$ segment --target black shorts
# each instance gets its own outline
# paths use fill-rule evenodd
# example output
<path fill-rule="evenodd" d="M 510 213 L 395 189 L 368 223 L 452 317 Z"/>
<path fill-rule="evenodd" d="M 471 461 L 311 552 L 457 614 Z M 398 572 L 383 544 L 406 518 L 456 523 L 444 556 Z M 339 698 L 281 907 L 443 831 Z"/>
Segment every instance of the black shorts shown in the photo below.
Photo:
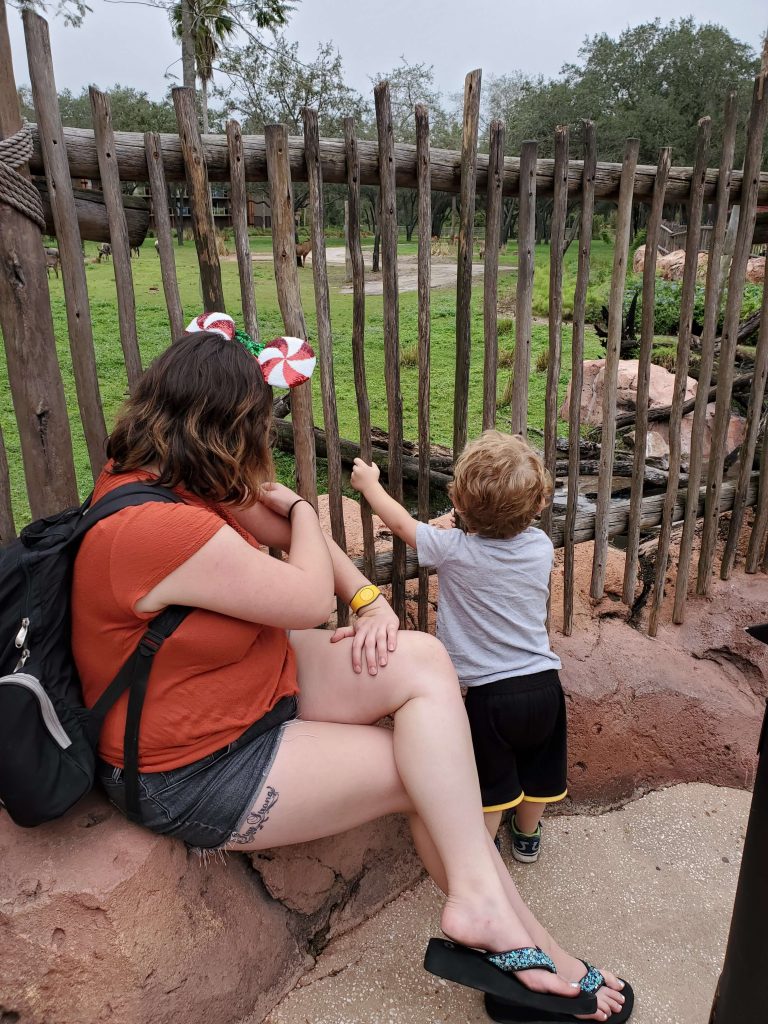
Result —
<path fill-rule="evenodd" d="M 524 801 L 548 803 L 562 800 L 567 794 L 567 725 L 565 701 L 557 670 L 548 670 L 539 673 L 503 679 L 469 688 L 466 702 L 481 790 L 484 812 L 498 811 L 513 807 Z"/>

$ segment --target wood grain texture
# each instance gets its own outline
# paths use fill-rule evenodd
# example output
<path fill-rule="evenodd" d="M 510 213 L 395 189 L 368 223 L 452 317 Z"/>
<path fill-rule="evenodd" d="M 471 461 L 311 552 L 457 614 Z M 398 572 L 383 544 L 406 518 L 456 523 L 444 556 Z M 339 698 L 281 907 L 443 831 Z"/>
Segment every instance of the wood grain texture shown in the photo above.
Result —
<path fill-rule="evenodd" d="M 346 553 L 346 541 L 342 502 L 342 469 L 339 442 L 339 431 L 334 378 L 333 343 L 325 246 L 323 188 L 322 174 L 319 161 L 319 127 L 317 110 L 305 107 L 302 112 L 304 127 L 311 216 L 312 269 L 314 285 L 317 332 L 317 351 L 324 425 L 326 434 L 329 513 L 333 540 Z M 337 621 L 340 626 L 348 624 L 349 606 L 339 597 L 337 601 Z"/>
<path fill-rule="evenodd" d="M 266 127 L 272 221 L 272 236 L 274 267 L 278 300 L 287 335 L 307 339 L 307 330 L 301 300 L 297 268 L 292 182 L 287 154 L 287 131 L 284 125 L 271 125 Z M 291 404 L 295 443 L 296 491 L 317 509 L 316 464 L 314 445 L 311 380 L 291 389 Z"/>
<path fill-rule="evenodd" d="M 204 308 L 205 312 L 226 312 L 211 200 L 208 171 L 199 126 L 194 90 L 177 87 L 172 89 L 172 94 L 184 160 L 193 230 L 197 252 Z M 167 153 L 163 142 L 164 157 L 167 161 Z M 224 140 L 228 152 L 226 136 L 222 136 Z"/>
<path fill-rule="evenodd" d="M 122 193 L 108 96 L 91 86 L 89 90 L 90 101 L 96 137 L 100 177 L 109 223 L 111 252 L 117 297 L 119 330 L 129 388 L 133 389 L 143 371 L 137 336 L 135 299 L 130 254 L 130 245 L 125 214 L 122 202 Z"/>
<path fill-rule="evenodd" d="M 185 326 L 176 273 L 173 243 L 173 236 L 167 197 L 167 188 L 163 168 L 162 146 L 159 133 L 147 132 L 145 138 L 154 221 L 154 226 L 163 287 L 172 341 L 178 340 L 182 336 Z"/>
<path fill-rule="evenodd" d="M 734 359 L 747 264 L 755 224 L 760 164 L 768 110 L 768 90 L 765 86 L 765 78 L 761 75 L 755 81 L 748 125 L 743 177 L 748 184 L 746 195 L 742 197 L 739 219 L 730 271 L 720 350 L 716 406 L 710 446 L 707 480 L 707 498 L 697 575 L 697 592 L 702 595 L 710 592 L 719 518 L 719 495 L 722 484 L 723 461 L 729 420 L 734 370 Z"/>
<path fill-rule="evenodd" d="M 429 117 L 427 107 L 418 103 L 415 108 L 415 117 L 418 175 L 418 366 L 418 518 L 426 523 L 430 515 L 430 357 L 431 333 L 430 317 L 431 259 L 431 211 Z M 419 571 L 419 582 L 417 612 L 417 622 L 419 630 L 426 631 L 428 627 L 429 587 L 429 573 L 423 566 Z"/>
<path fill-rule="evenodd" d="M 106 427 L 101 398 L 95 355 L 89 301 L 77 214 L 64 144 L 47 22 L 29 9 L 22 13 L 34 106 L 43 131 L 43 149 L 47 188 L 57 246 L 60 254 L 68 333 L 79 412 L 94 481 L 102 470 L 106 457 Z"/>
<path fill-rule="evenodd" d="M 72 178 L 98 178 L 98 168 L 93 133 L 90 129 L 64 128 Z M 147 180 L 146 158 L 141 133 L 116 132 L 117 153 L 124 180 Z M 432 147 L 431 154 L 431 186 L 433 190 L 459 194 L 460 190 L 460 152 Z M 324 181 L 329 184 L 346 184 L 345 148 L 343 139 L 322 139 L 320 153 Z M 230 177 L 226 136 L 207 135 L 202 142 L 210 181 L 226 181 Z M 247 136 L 243 137 L 247 181 L 267 181 L 265 136 Z M 597 200 L 618 201 L 622 164 L 598 162 L 595 173 L 595 191 Z M 416 145 L 397 144 L 394 149 L 397 187 L 415 188 L 417 184 Z M 184 162 L 178 135 L 162 134 L 167 180 L 178 181 L 185 179 Z M 359 140 L 362 185 L 379 185 L 378 148 L 375 142 Z M 684 202 L 689 194 L 692 168 L 684 166 L 671 168 L 667 194 L 670 202 Z M 652 199 L 656 166 L 642 165 L 637 168 L 633 201 L 649 203 Z M 287 142 L 292 178 L 296 181 L 307 180 L 303 137 L 289 137 Z M 554 190 L 554 160 L 541 158 L 536 166 L 536 192 L 541 197 L 551 197 Z M 513 197 L 519 194 L 520 157 L 506 157 L 504 163 L 503 195 Z M 584 168 L 583 161 L 574 160 L 569 163 L 568 190 L 571 199 L 581 195 Z M 486 194 L 488 181 L 488 155 L 478 154 L 476 191 Z M 718 170 L 708 169 L 705 184 L 705 201 L 713 201 L 716 193 Z M 35 150 L 31 163 L 32 173 L 43 174 L 43 167 L 38 133 L 34 124 Z M 759 182 L 759 204 L 768 204 L 768 172 L 762 172 Z M 733 174 L 733 202 L 741 202 L 743 177 L 738 171 Z"/>
<path fill-rule="evenodd" d="M 511 432 L 527 438 L 527 429 L 532 321 L 532 296 L 534 269 L 536 188 L 536 167 L 538 143 L 534 141 L 525 141 L 522 146 L 518 227 L 518 272 L 515 315 L 515 344 L 513 370 L 513 383 L 510 416 Z"/>
<path fill-rule="evenodd" d="M 28 496 L 33 517 L 46 515 L 78 500 L 69 424 L 61 375 L 57 356 L 42 238 L 38 225 L 12 207 L 0 202 L 0 328 L 4 342 L 10 392 L 18 428 Z M 5 4 L 0 4 L 0 139 L 14 134 L 22 128 L 12 61 Z M 18 171 L 26 176 L 28 171 L 23 167 Z M 2 401 L 7 405 L 9 396 L 5 394 Z"/>
<path fill-rule="evenodd" d="M 654 337 L 656 270 L 660 229 L 664 209 L 666 185 L 671 163 L 671 148 L 665 147 L 660 150 L 655 189 L 647 224 L 647 237 L 642 289 L 642 313 L 634 423 L 635 436 L 633 458 L 634 469 L 630 500 L 630 509 L 623 583 L 623 600 L 629 607 L 633 604 L 637 578 L 638 552 L 640 540 L 640 520 L 645 480 L 646 450 L 649 418 L 648 414 L 651 360 Z"/>
<path fill-rule="evenodd" d="M 248 232 L 247 207 L 247 199 L 241 125 L 235 120 L 228 120 L 226 127 L 230 164 L 230 206 L 240 285 L 244 329 L 255 342 L 259 342 L 260 338 L 259 326 L 254 287 L 254 279 Z"/>
<path fill-rule="evenodd" d="M 398 238 L 395 151 L 389 87 L 388 82 L 381 82 L 374 89 L 380 159 L 381 229 L 381 259 L 383 290 L 383 318 L 385 379 L 387 399 L 390 466 L 389 493 L 397 501 L 402 503 L 403 497 L 401 460 L 403 431 L 402 398 L 400 385 L 399 306 L 397 257 Z M 405 621 L 405 543 L 396 536 L 393 540 L 392 605 L 403 626 Z"/>
<path fill-rule="evenodd" d="M 682 450 L 681 425 L 686 391 L 693 317 L 703 203 L 703 188 L 711 134 L 711 118 L 701 118 L 697 127 L 694 167 L 689 202 L 684 271 L 680 299 L 680 317 L 674 383 L 669 424 L 669 456 L 667 490 L 657 548 L 654 584 L 650 601 L 648 631 L 650 636 L 656 636 L 661 606 L 663 601 L 672 527 L 672 516 L 679 479 Z"/>
<path fill-rule="evenodd" d="M 591 121 L 585 121 L 583 127 L 585 157 L 583 174 L 581 219 L 579 237 L 579 251 L 572 326 L 571 399 L 569 410 L 567 502 L 563 533 L 564 559 L 564 586 L 563 629 L 565 635 L 571 635 L 573 627 L 574 593 L 574 559 L 576 518 L 578 509 L 581 411 L 580 395 L 582 388 L 586 298 L 588 290 L 595 195 L 596 141 L 595 124 Z"/>
<path fill-rule="evenodd" d="M 503 122 L 494 119 L 489 127 L 489 183 L 486 208 L 486 228 L 483 283 L 484 362 L 483 371 L 483 400 L 482 423 L 483 430 L 495 427 L 496 417 L 498 367 L 498 325 L 497 320 L 498 298 L 498 275 L 502 212 L 503 156 L 505 131 Z"/>
<path fill-rule="evenodd" d="M 609 304 L 609 316 L 602 412 L 602 437 L 595 524 L 595 543 L 590 594 L 595 599 L 602 597 L 605 577 L 608 539 L 608 518 L 611 501 L 611 486 L 616 430 L 615 424 L 618 370 L 623 313 L 623 298 L 626 278 L 634 180 L 640 141 L 631 138 L 626 144 L 623 163 Z"/>

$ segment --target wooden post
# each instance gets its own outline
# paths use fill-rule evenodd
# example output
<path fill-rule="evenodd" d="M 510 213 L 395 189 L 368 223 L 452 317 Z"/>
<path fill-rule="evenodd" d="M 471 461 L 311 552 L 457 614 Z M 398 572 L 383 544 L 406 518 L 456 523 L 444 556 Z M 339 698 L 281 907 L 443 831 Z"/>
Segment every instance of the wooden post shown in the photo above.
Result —
<path fill-rule="evenodd" d="M 732 570 L 736 554 L 746 501 L 746 494 L 750 479 L 762 414 L 763 399 L 768 368 L 768 285 L 764 285 L 761 312 L 761 320 L 755 356 L 751 389 L 746 419 L 745 436 L 741 446 L 738 479 L 727 539 L 721 565 L 721 578 L 727 581 Z"/>
<path fill-rule="evenodd" d="M 199 127 L 193 90 L 178 87 L 171 89 L 184 159 L 193 229 L 197 251 L 205 312 L 225 312 L 225 307 L 208 175 Z"/>
<path fill-rule="evenodd" d="M 680 476 L 682 408 L 685 400 L 694 304 L 703 201 L 703 194 L 711 132 L 711 118 L 705 117 L 699 120 L 698 125 L 690 200 L 688 204 L 688 225 L 686 238 L 685 261 L 680 303 L 680 317 L 674 385 L 669 424 L 669 461 L 666 496 L 656 555 L 654 588 L 651 597 L 648 630 L 651 637 L 657 636 L 659 615 L 664 596 L 667 566 L 672 527 L 672 517 Z"/>
<path fill-rule="evenodd" d="M 22 13 L 34 103 L 40 131 L 48 190 L 61 264 L 68 330 L 79 411 L 94 480 L 101 471 L 106 457 L 106 428 L 98 381 L 88 295 L 77 216 L 59 110 L 47 22 L 28 8 Z"/>
<path fill-rule="evenodd" d="M 579 254 L 573 313 L 571 395 L 569 411 L 569 446 L 567 500 L 564 534 L 564 601 L 563 630 L 565 635 L 571 636 L 573 627 L 575 526 L 578 506 L 579 478 L 580 399 L 583 381 L 583 361 L 586 299 L 589 277 L 595 190 L 595 175 L 597 159 L 595 126 L 593 121 L 584 121 L 584 159 L 581 198 L 582 207 L 579 240 Z"/>
<path fill-rule="evenodd" d="M 57 354 L 41 233 L 38 225 L 14 207 L 0 202 L 0 328 L 4 338 L 9 384 L 18 428 L 30 507 L 34 518 L 50 514 L 77 501 L 77 490 L 68 417 Z M 5 3 L 0 1 L 0 139 L 6 139 L 22 129 L 14 75 Z M 26 165 L 17 170 L 28 179 Z"/>
<path fill-rule="evenodd" d="M 768 112 L 768 93 L 763 76 L 758 76 L 755 82 L 747 133 L 747 140 L 744 164 L 744 179 L 746 194 L 742 196 L 738 228 L 730 270 L 727 298 L 720 349 L 715 417 L 712 432 L 707 479 L 707 495 L 697 578 L 697 591 L 701 594 L 709 593 L 715 552 L 726 437 L 729 423 L 735 352 L 748 257 L 750 253 L 756 215 L 756 207 L 763 140 Z"/>
<path fill-rule="evenodd" d="M 144 136 L 155 230 L 164 293 L 169 319 L 169 323 L 172 341 L 178 340 L 184 332 L 184 321 L 176 274 L 172 232 L 163 165 L 162 146 L 159 133 L 147 132 Z"/>
<path fill-rule="evenodd" d="M 691 438 L 688 478 L 688 489 L 691 494 L 698 494 L 702 474 L 705 431 L 716 334 L 720 307 L 721 279 L 726 230 L 730 230 L 728 211 L 735 145 L 737 114 L 736 93 L 729 93 L 725 108 L 723 144 L 719 168 L 715 218 L 708 261 L 705 294 L 704 319 L 701 340 L 701 359 Z M 689 569 L 697 519 L 695 501 L 686 506 L 676 578 L 672 621 L 678 625 L 684 621 L 684 610 L 687 597 Z"/>
<path fill-rule="evenodd" d="M 476 185 L 476 168 L 480 101 L 481 71 L 477 69 L 467 74 L 465 80 L 461 167 L 461 208 L 458 251 L 456 314 L 456 345 L 455 368 L 453 448 L 454 459 L 458 458 L 467 441 L 467 423 L 469 396 L 469 378 L 471 347 L 471 310 L 473 243 Z"/>
<path fill-rule="evenodd" d="M 745 567 L 746 572 L 752 574 L 757 572 L 763 550 L 765 546 L 768 532 L 768 417 L 765 417 L 761 445 L 760 472 L 756 516 L 750 536 Z"/>
<path fill-rule="evenodd" d="M 671 163 L 671 148 L 665 147 L 660 151 L 655 182 L 654 194 L 648 218 L 642 292 L 642 318 L 637 379 L 635 431 L 630 509 L 623 583 L 623 602 L 631 607 L 634 601 L 640 534 L 640 518 L 645 480 L 646 453 L 651 360 L 654 336 L 656 272 L 659 238 L 664 206 L 665 194 Z"/>
<path fill-rule="evenodd" d="M 389 84 L 385 81 L 378 84 L 374 90 L 380 161 L 381 215 L 381 261 L 382 265 L 385 379 L 387 398 L 390 467 L 389 492 L 396 501 L 402 503 L 402 451 L 403 425 L 399 359 L 399 307 L 397 253 L 398 237 L 394 143 Z M 405 624 L 405 544 L 399 537 L 393 537 L 392 605 L 400 620 L 401 626 Z"/>
<path fill-rule="evenodd" d="M 235 120 L 229 120 L 226 126 L 230 163 L 230 204 L 240 284 L 243 319 L 245 330 L 254 341 L 258 342 L 260 338 L 258 318 L 254 290 L 254 281 L 248 233 L 246 184 L 241 125 Z"/>
<path fill-rule="evenodd" d="M 562 303 L 563 263 L 568 195 L 569 134 L 567 126 L 560 125 L 555 130 L 555 191 L 551 227 L 550 250 L 549 339 L 545 408 L 544 463 L 554 483 L 555 476 L 558 409 L 558 396 L 562 347 Z M 551 530 L 552 514 L 552 502 L 541 513 L 541 527 L 549 534 Z"/>
<path fill-rule="evenodd" d="M 278 300 L 286 331 L 289 335 L 307 339 L 307 330 L 302 307 L 297 268 L 292 184 L 287 149 L 287 128 L 283 125 L 268 125 L 266 129 L 267 160 L 269 172 L 274 266 Z M 317 508 L 316 463 L 313 427 L 311 380 L 292 389 L 291 396 L 292 417 L 294 428 L 296 476 L 297 491 Z"/>
<path fill-rule="evenodd" d="M 498 334 L 497 319 L 499 251 L 501 229 L 504 137 L 504 123 L 495 119 L 490 125 L 489 146 L 489 160 L 483 290 L 484 334 L 483 402 L 482 425 L 483 430 L 494 428 L 496 421 L 498 359 Z"/>
<path fill-rule="evenodd" d="M 347 551 L 342 501 L 342 474 L 333 362 L 333 342 L 325 246 L 322 172 L 319 161 L 319 132 L 317 110 L 305 107 L 302 112 L 303 116 L 311 214 L 312 269 L 314 285 L 317 326 L 317 343 L 324 425 L 326 434 L 329 508 L 332 538 L 342 550 Z M 349 608 L 343 599 L 337 598 L 337 620 L 339 625 L 347 625 Z"/>
<path fill-rule="evenodd" d="M 534 274 L 536 174 L 538 143 L 534 141 L 525 141 L 522 146 L 520 162 L 520 182 L 518 228 L 518 272 L 515 320 L 515 342 L 511 412 L 511 433 L 527 437 L 528 402 L 532 319 L 532 291 Z"/>
<path fill-rule="evenodd" d="M 418 364 L 419 368 L 418 389 L 418 448 L 419 466 L 418 489 L 418 517 L 423 523 L 429 520 L 430 424 L 430 354 L 431 334 L 430 319 L 431 297 L 431 200 L 430 177 L 429 121 L 427 107 L 417 103 L 415 110 L 418 181 Z M 417 616 L 419 629 L 426 632 L 428 625 L 429 570 L 420 566 Z"/>
<path fill-rule="evenodd" d="M 99 163 L 99 174 L 108 215 L 113 266 L 117 296 L 119 329 L 126 369 L 129 389 L 134 387 L 142 372 L 142 366 L 137 334 L 135 298 L 130 257 L 130 246 L 125 215 L 122 203 L 122 192 L 111 117 L 111 110 L 108 96 L 91 86 L 89 91 Z"/>
<path fill-rule="evenodd" d="M 603 596 L 608 541 L 607 522 L 610 508 L 612 476 L 616 430 L 615 424 L 618 372 L 623 314 L 623 299 L 626 277 L 629 237 L 631 222 L 634 179 L 639 150 L 639 139 L 630 139 L 626 142 L 622 170 L 613 266 L 609 303 L 609 319 L 606 349 L 605 376 L 602 411 L 602 436 L 595 523 L 595 543 L 590 593 L 595 600 Z"/>
<path fill-rule="evenodd" d="M 344 232 L 345 254 L 345 282 L 350 283 L 353 278 L 352 257 L 351 259 L 350 244 L 349 213 L 349 201 L 345 199 L 344 206 Z"/>
<path fill-rule="evenodd" d="M 360 237 L 360 167 L 355 130 L 354 118 L 348 116 L 344 120 L 345 142 L 348 184 L 349 239 L 353 278 L 352 357 L 360 436 L 360 457 L 369 465 L 372 461 L 372 449 L 370 411 L 365 369 L 364 346 L 365 324 L 365 301 L 364 262 Z M 376 583 L 376 563 L 371 509 L 367 501 L 361 496 L 360 509 L 363 537 L 365 575 L 372 581 Z"/>
<path fill-rule="evenodd" d="M 7 545 L 15 537 L 16 533 L 12 502 L 9 470 L 7 456 L 2 431 L 0 427 L 0 545 Z"/>

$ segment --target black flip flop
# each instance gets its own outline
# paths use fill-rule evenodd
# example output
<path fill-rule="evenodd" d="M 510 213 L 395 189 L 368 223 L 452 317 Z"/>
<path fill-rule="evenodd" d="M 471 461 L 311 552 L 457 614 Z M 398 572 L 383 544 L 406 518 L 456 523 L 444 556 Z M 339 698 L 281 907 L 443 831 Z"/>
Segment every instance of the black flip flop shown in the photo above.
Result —
<path fill-rule="evenodd" d="M 576 1016 L 571 1013 L 536 1012 L 532 1015 L 530 1011 L 505 1000 L 486 994 L 485 1001 L 485 1008 L 489 1017 L 500 1024 L 576 1024 Z M 604 1024 L 621 1024 L 629 1019 L 633 1010 L 634 1002 L 634 993 L 629 983 L 625 981 L 621 994 L 625 997 L 624 1005 L 619 1012 L 611 1015 Z"/>
<path fill-rule="evenodd" d="M 556 973 L 554 964 L 542 951 L 534 947 L 497 954 L 486 953 L 450 940 L 431 938 L 428 944 L 424 964 L 426 970 L 442 978 L 482 991 L 495 998 L 506 1008 L 511 1007 L 527 1011 L 529 1015 L 518 1020 L 531 1020 L 531 1011 L 558 1014 L 554 1019 L 569 1020 L 575 1014 L 592 1014 L 598 1009 L 594 994 L 582 993 L 574 998 L 530 991 L 512 972 L 540 968 Z"/>

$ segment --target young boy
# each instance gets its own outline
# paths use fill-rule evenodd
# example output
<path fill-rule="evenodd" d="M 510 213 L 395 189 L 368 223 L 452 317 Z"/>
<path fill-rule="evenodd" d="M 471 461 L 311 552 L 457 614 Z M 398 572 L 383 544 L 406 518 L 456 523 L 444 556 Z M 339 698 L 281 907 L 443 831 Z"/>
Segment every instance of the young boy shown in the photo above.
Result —
<path fill-rule="evenodd" d="M 552 494 L 552 482 L 538 457 L 521 438 L 489 429 L 465 448 L 456 463 L 449 494 L 465 530 L 441 529 L 416 521 L 380 486 L 378 469 L 356 458 L 351 480 L 389 529 L 417 551 L 420 565 L 436 567 L 439 581 L 437 632 L 452 659 L 462 685 L 468 687 L 466 701 L 488 830 L 495 836 L 504 810 L 515 808 L 510 825 L 514 858 L 525 863 L 538 859 L 541 837 L 540 820 L 546 803 L 562 800 L 566 794 L 566 707 L 558 673 L 560 661 L 551 650 L 546 625 L 549 579 L 553 563 L 553 545 L 545 533 L 531 525 Z"/>

